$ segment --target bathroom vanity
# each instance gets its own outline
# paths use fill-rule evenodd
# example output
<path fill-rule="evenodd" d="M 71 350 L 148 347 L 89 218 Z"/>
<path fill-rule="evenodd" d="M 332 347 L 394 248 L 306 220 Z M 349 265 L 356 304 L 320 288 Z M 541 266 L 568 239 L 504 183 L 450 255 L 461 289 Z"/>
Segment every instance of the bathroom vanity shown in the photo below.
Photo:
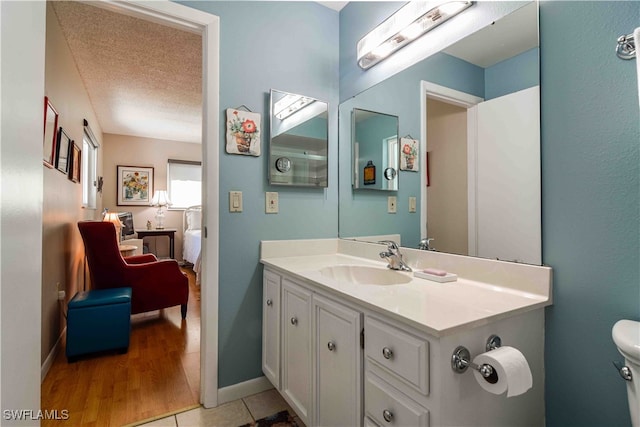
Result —
<path fill-rule="evenodd" d="M 409 273 L 388 270 L 378 255 L 386 246 L 339 239 L 262 241 L 260 261 L 264 264 L 263 289 L 263 373 L 308 426 L 402 426 L 489 425 L 493 426 L 544 425 L 544 337 L 544 307 L 551 304 L 551 268 L 407 249 L 402 249 L 406 261 L 414 270 L 437 268 L 458 274 L 457 282 L 439 283 L 418 278 Z M 468 349 L 472 358 L 485 351 L 486 341 L 492 335 L 500 336 L 503 345 L 517 348 L 529 362 L 534 387 L 514 398 L 490 393 L 480 386 L 471 369 L 459 374 L 452 369 L 452 353 L 461 344 Z"/>

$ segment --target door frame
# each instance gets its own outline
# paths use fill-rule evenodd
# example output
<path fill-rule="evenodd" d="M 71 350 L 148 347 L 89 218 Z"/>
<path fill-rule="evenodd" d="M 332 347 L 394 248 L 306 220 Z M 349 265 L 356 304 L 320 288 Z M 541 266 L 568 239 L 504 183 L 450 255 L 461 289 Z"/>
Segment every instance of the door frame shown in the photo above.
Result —
<path fill-rule="evenodd" d="M 204 233 L 201 254 L 202 271 L 201 276 L 201 332 L 200 355 L 200 403 L 207 408 L 218 406 L 218 326 L 219 217 L 219 56 L 220 20 L 217 16 L 166 0 L 153 1 L 127 0 L 103 0 L 86 2 L 88 4 L 160 24 L 202 35 L 202 81 L 203 85 L 202 136 L 203 163 L 202 168 L 202 203 L 204 207 L 202 220 Z"/>
<path fill-rule="evenodd" d="M 420 158 L 421 168 L 421 181 L 420 226 L 421 238 L 427 238 L 427 199 L 426 179 L 427 173 L 426 155 L 428 146 L 427 135 L 427 97 L 465 108 L 467 112 L 467 163 L 468 173 L 467 177 L 468 191 L 468 256 L 475 256 L 477 252 L 477 214 L 476 210 L 477 142 L 477 105 L 485 100 L 483 98 L 423 80 L 420 84 L 420 108 L 421 136 L 420 149 L 422 154 Z"/>

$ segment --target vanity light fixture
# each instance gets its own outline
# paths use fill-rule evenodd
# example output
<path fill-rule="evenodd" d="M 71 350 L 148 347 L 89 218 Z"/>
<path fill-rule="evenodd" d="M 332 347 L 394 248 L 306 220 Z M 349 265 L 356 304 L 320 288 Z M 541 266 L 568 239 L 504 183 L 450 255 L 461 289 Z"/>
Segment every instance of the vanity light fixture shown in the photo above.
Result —
<path fill-rule="evenodd" d="M 410 1 L 373 30 L 364 36 L 357 44 L 357 55 L 358 65 L 365 70 L 369 68 L 393 53 L 464 10 L 472 6 L 473 1 L 447 1 L 443 2 L 425 1 Z"/>
<path fill-rule="evenodd" d="M 275 115 L 278 119 L 283 120 L 288 117 L 307 106 L 315 102 L 315 99 L 298 95 L 288 94 L 282 98 L 275 103 L 274 106 Z"/>

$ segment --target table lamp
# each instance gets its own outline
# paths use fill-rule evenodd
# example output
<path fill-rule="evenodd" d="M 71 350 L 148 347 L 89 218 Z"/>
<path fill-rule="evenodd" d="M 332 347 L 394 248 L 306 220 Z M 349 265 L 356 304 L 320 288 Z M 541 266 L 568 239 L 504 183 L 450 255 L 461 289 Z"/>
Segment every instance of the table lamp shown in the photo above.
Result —
<path fill-rule="evenodd" d="M 115 227 L 117 240 L 119 243 L 121 240 L 121 230 L 124 224 L 122 224 L 118 215 L 118 213 L 107 212 L 104 217 L 102 221 L 113 223 Z"/>
<path fill-rule="evenodd" d="M 164 229 L 164 223 L 163 225 L 164 217 L 164 212 L 163 210 L 164 206 L 169 206 L 172 204 L 168 197 L 167 190 L 156 190 L 153 197 L 151 202 L 151 206 L 157 206 L 158 208 L 155 218 L 156 218 L 156 229 Z"/>

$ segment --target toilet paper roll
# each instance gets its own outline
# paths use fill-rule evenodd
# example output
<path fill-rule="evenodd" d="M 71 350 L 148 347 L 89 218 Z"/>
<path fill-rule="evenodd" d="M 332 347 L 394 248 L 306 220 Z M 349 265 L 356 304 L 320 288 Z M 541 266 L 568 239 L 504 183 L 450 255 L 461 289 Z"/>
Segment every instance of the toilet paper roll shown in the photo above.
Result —
<path fill-rule="evenodd" d="M 482 388 L 491 393 L 496 394 L 501 394 L 507 391 L 507 397 L 517 396 L 524 393 L 532 387 L 532 375 L 527 360 L 521 352 L 513 347 L 504 346 L 494 350 L 480 354 L 473 359 L 473 363 L 478 365 L 487 364 L 492 366 L 497 377 L 497 382 L 494 374 L 486 380 L 477 370 L 474 370 L 474 376 Z"/>

